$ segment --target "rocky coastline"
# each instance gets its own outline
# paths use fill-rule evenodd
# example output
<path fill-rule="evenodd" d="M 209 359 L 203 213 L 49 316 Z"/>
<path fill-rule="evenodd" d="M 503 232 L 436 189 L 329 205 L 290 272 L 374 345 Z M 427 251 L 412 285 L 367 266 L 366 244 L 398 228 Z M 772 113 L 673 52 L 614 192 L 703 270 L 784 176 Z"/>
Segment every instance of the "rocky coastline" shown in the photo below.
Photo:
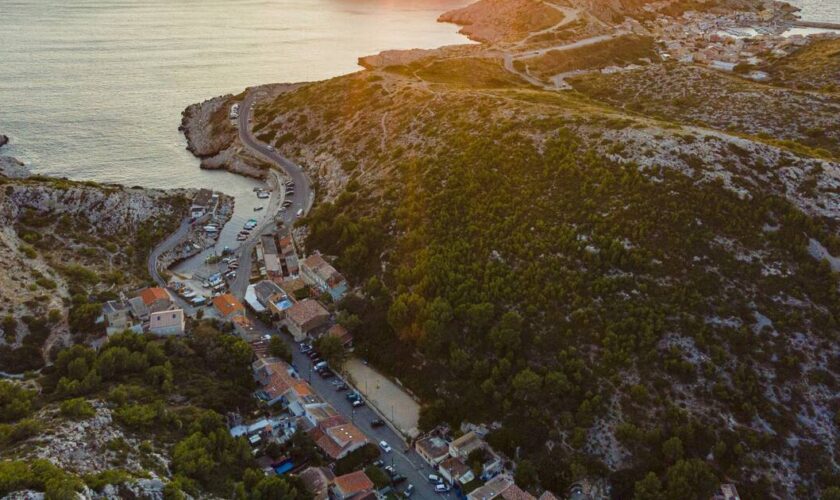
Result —
<path fill-rule="evenodd" d="M 187 141 L 187 150 L 200 160 L 200 168 L 210 170 L 224 170 L 240 175 L 265 181 L 267 176 L 269 165 L 247 153 L 240 142 L 236 122 L 230 118 L 230 108 L 237 103 L 241 103 L 250 92 L 257 92 L 270 97 L 297 87 L 295 84 L 270 84 L 248 89 L 239 95 L 229 94 L 212 98 L 189 106 L 182 112 L 182 119 L 179 129 L 184 134 Z"/>
<path fill-rule="evenodd" d="M 31 173 L 24 163 L 16 158 L 9 156 L 0 155 L 0 176 L 3 176 L 11 178 L 25 178 L 32 174 Z M 0 148 L 10 143 L 10 138 L 6 135 L 0 133 Z"/>

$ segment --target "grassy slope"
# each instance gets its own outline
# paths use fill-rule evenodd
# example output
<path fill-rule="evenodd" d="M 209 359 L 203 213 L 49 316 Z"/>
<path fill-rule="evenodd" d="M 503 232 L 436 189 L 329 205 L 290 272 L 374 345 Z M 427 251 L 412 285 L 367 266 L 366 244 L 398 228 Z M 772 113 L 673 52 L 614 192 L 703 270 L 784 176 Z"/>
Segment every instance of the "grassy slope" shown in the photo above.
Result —
<path fill-rule="evenodd" d="M 521 444 L 523 456 L 537 464 L 541 484 L 559 492 L 583 474 L 611 474 L 616 490 L 628 495 L 647 470 L 662 475 L 667 487 L 678 487 L 674 462 L 681 457 L 706 459 L 716 476 L 735 479 L 746 498 L 789 494 L 796 487 L 762 471 L 800 473 L 803 488 L 812 493 L 833 483 L 830 440 L 836 403 L 829 394 L 837 389 L 837 278 L 806 254 L 807 237 L 818 238 L 838 253 L 840 244 L 824 225 L 792 208 L 771 184 L 752 185 L 751 198 L 738 197 L 718 182 L 704 182 L 702 172 L 717 167 L 696 158 L 693 177 L 670 168 L 640 170 L 614 163 L 603 150 L 621 151 L 621 141 L 604 145 L 599 131 L 636 131 L 656 124 L 572 95 L 541 92 L 514 82 L 482 61 L 459 59 L 376 73 L 365 72 L 307 86 L 259 108 L 257 116 L 289 155 L 313 151 L 342 159 L 350 182 L 334 203 L 321 203 L 307 221 L 312 231 L 306 246 L 339 255 L 339 267 L 365 288 L 368 301 L 349 301 L 345 308 L 363 320 L 354 333 L 365 356 L 402 377 L 432 405 L 424 412 L 424 424 L 441 419 L 501 420 L 507 425 L 490 440 L 508 453 Z M 789 446 L 791 435 L 808 441 L 806 448 Z M 682 450 L 664 457 L 662 446 Z M 764 316 L 773 326 L 760 328 Z"/>

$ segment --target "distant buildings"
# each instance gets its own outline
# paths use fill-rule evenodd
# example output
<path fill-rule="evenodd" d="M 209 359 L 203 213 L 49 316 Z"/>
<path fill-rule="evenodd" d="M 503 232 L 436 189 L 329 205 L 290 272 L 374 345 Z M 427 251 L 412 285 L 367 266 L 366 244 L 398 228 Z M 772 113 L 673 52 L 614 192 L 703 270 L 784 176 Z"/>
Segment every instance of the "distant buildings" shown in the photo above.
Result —
<path fill-rule="evenodd" d="M 320 254 L 316 253 L 303 260 L 300 264 L 300 274 L 304 281 L 324 293 L 328 293 L 334 301 L 340 300 L 348 290 L 348 285 L 346 279 L 332 266 L 324 260 Z"/>
<path fill-rule="evenodd" d="M 126 331 L 132 331 L 136 333 L 147 332 L 158 335 L 182 335 L 185 331 L 185 318 L 183 310 L 175 306 L 170 295 L 164 288 L 147 288 L 139 291 L 137 295 L 127 300 L 115 300 L 104 303 L 102 312 L 107 336 Z"/>

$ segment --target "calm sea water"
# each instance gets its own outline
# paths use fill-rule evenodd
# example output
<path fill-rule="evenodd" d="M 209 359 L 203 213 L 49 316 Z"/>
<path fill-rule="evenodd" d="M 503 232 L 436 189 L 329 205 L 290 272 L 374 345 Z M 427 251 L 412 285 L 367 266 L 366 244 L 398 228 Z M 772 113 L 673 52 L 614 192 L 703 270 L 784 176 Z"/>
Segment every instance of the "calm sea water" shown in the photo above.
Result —
<path fill-rule="evenodd" d="M 229 192 L 251 191 L 252 182 L 223 172 L 199 171 L 197 161 L 184 149 L 185 141 L 178 131 L 181 111 L 189 104 L 257 84 L 317 80 L 355 71 L 357 57 L 392 48 L 427 48 L 465 42 L 454 26 L 434 22 L 442 11 L 465 4 L 468 0 L 0 0 L 0 132 L 10 135 L 14 144 L 3 152 L 18 157 L 39 173 L 150 187 L 180 187 L 213 186 Z"/>
<path fill-rule="evenodd" d="M 803 20 L 821 22 L 840 23 L 840 0 L 784 0 L 801 9 L 800 16 Z"/>
<path fill-rule="evenodd" d="M 177 130 L 181 111 L 191 103 L 261 83 L 317 80 L 355 71 L 357 57 L 392 48 L 433 47 L 465 41 L 454 26 L 434 22 L 440 12 L 470 2 L 466 0 L 0 0 L 0 131 L 12 137 L 14 145 L 3 152 L 16 156 L 41 173 L 151 187 L 217 186 L 229 191 L 249 191 L 253 183 L 225 173 L 199 171 L 196 160 L 184 150 L 185 141 Z M 802 8 L 804 19 L 840 22 L 840 0 L 789 0 Z"/>

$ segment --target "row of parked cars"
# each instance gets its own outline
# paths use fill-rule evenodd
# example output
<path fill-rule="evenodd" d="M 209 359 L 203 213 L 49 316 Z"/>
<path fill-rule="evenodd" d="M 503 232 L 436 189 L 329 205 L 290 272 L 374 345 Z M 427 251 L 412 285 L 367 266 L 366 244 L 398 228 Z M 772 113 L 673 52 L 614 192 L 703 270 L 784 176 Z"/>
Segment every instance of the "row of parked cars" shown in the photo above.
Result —
<path fill-rule="evenodd" d="M 327 362 L 322 360 L 320 355 L 312 345 L 307 343 L 299 343 L 299 350 L 313 362 L 313 370 L 325 378 L 331 378 L 336 375 L 330 370 Z M 372 464 L 383 469 L 391 479 L 391 485 L 396 486 L 406 481 L 406 477 L 398 473 L 392 465 L 385 466 L 382 460 L 377 460 Z M 364 397 L 354 390 L 348 392 L 345 397 L 351 404 L 354 409 L 365 405 Z M 435 484 L 435 491 L 439 493 L 447 493 L 449 489 L 437 475 L 430 475 L 429 480 Z M 342 379 L 336 379 L 331 383 L 337 391 L 348 391 L 349 387 Z M 383 453 L 391 453 L 394 449 L 383 439 L 378 444 Z M 413 484 L 408 484 L 401 494 L 408 499 L 413 493 L 415 488 Z M 371 428 L 377 428 L 386 425 L 384 420 L 377 418 L 370 422 Z"/>

